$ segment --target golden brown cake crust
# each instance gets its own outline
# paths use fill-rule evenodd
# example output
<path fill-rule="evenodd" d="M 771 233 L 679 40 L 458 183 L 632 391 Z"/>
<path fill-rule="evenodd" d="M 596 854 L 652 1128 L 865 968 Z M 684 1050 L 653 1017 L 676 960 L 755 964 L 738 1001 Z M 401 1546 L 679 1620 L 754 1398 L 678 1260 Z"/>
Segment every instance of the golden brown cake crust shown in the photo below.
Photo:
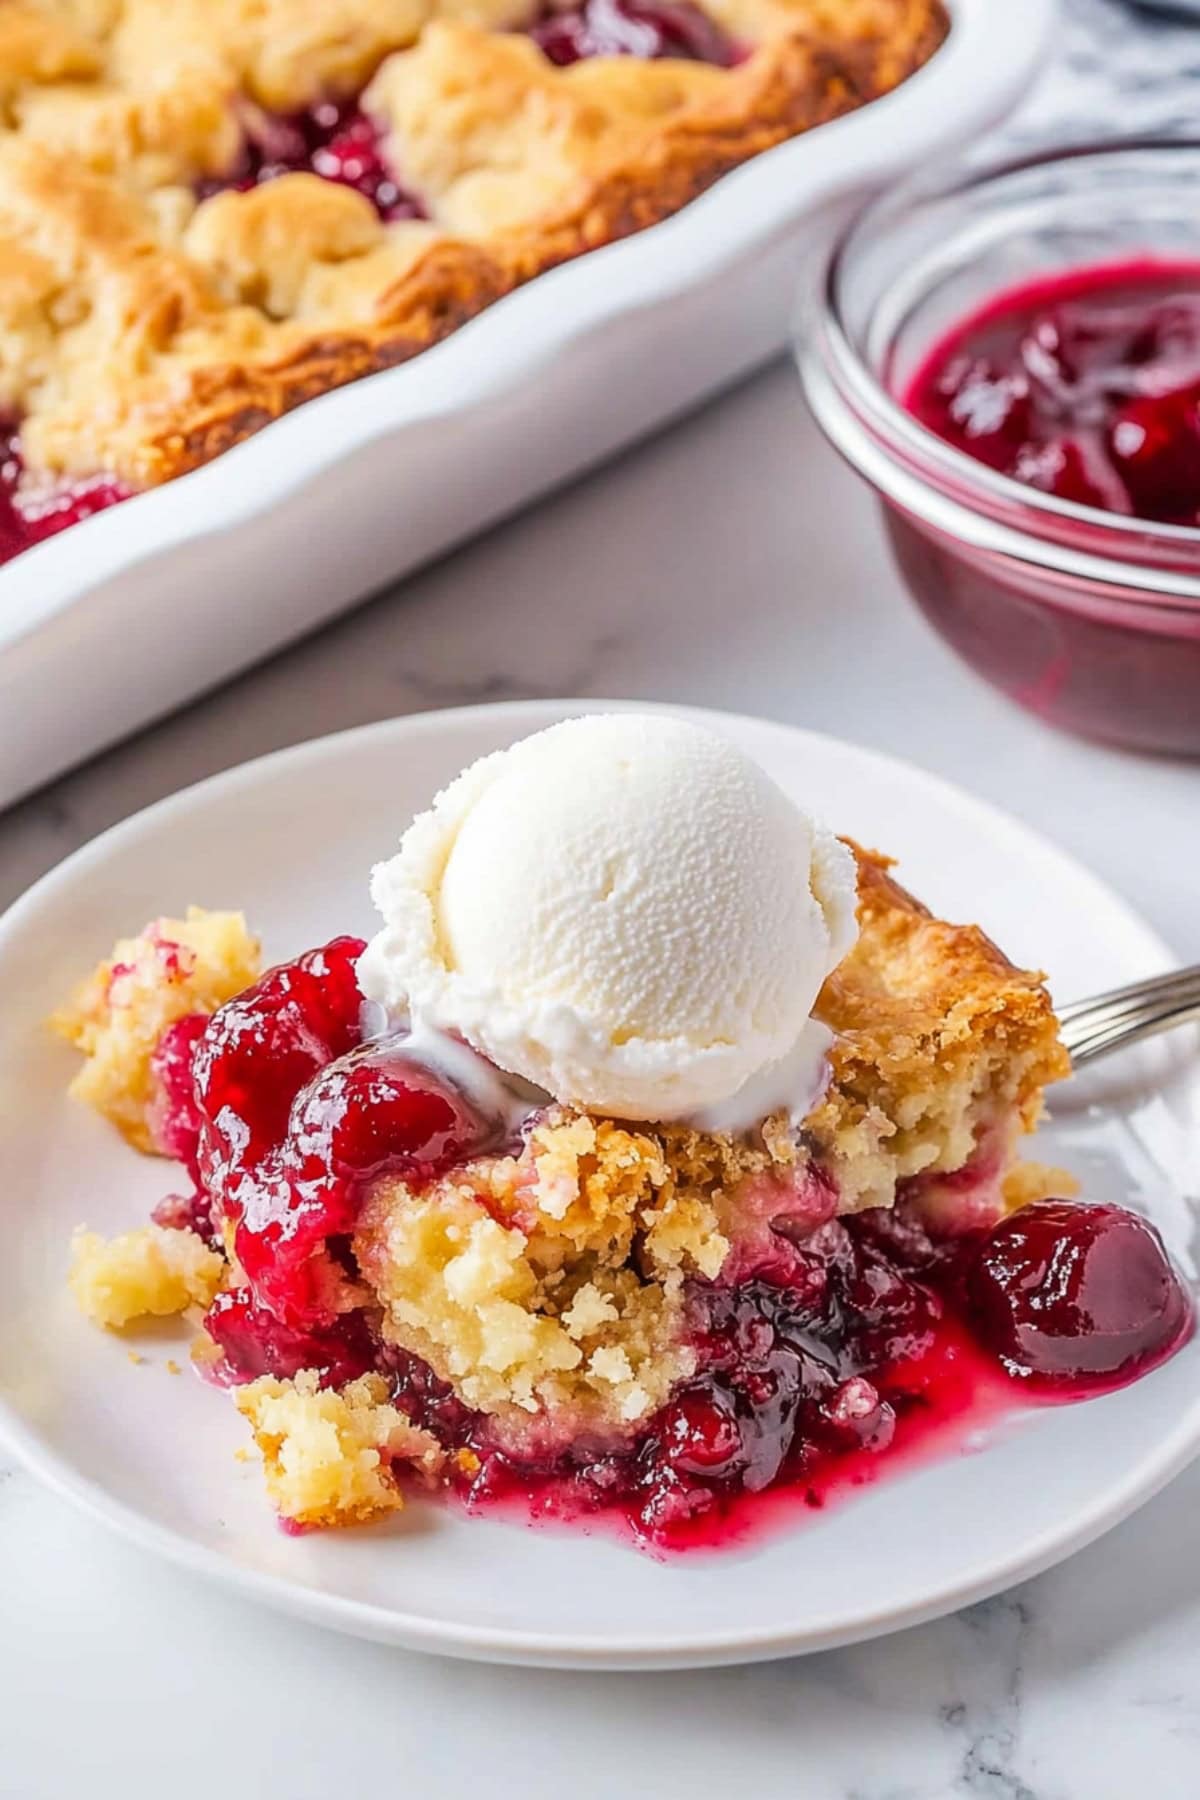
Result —
<path fill-rule="evenodd" d="M 1042 972 L 1018 969 L 977 924 L 954 924 L 938 918 L 888 874 L 894 860 L 844 839 L 857 859 L 860 934 L 855 946 L 827 981 L 817 1004 L 818 1016 L 838 1034 L 832 1056 L 836 1084 L 848 1081 L 859 1068 L 888 1066 L 899 1073 L 915 1064 L 931 1042 L 945 1049 L 960 1040 L 978 1045 L 983 1034 L 996 1033 L 1014 1047 L 1024 1044 L 1039 1051 L 1038 1073 L 1044 1083 L 1070 1073 Z"/>
<path fill-rule="evenodd" d="M 154 485 L 202 465 L 306 401 L 365 376 L 399 365 L 448 336 L 511 287 L 493 258 L 465 243 L 433 242 L 413 268 L 378 296 L 378 322 L 356 333 L 331 333 L 305 340 L 273 362 L 212 364 L 190 372 L 166 391 L 136 399 L 128 418 L 129 449 L 121 458 L 123 471 L 139 485 Z"/>
<path fill-rule="evenodd" d="M 1071 1072 L 1042 974 L 1016 968 L 977 925 L 956 925 L 937 918 L 889 875 L 891 860 L 846 839 L 858 862 L 860 938 L 820 992 L 815 1013 L 836 1035 L 830 1055 L 833 1076 L 825 1099 L 805 1124 L 819 1148 L 834 1161 L 855 1162 L 864 1193 L 873 1186 L 866 1173 L 874 1156 L 886 1161 L 900 1178 L 960 1167 L 974 1153 L 993 1118 L 1006 1114 L 1027 1131 L 1037 1123 L 1043 1088 Z"/>
<path fill-rule="evenodd" d="M 749 55 L 731 70 L 688 61 L 598 57 L 559 69 L 518 29 L 537 15 L 531 0 L 10 0 L 0 18 L 0 404 L 23 418 L 23 452 L 34 476 L 111 471 L 133 486 L 150 485 L 199 465 L 311 396 L 404 360 L 440 340 L 510 289 L 558 263 L 666 218 L 747 157 L 886 93 L 930 58 L 948 28 L 940 0 L 705 0 L 705 11 Z M 236 159 L 247 110 L 294 111 L 326 93 L 352 93 L 367 83 L 363 104 L 385 135 L 391 162 L 425 202 L 430 222 L 383 224 L 360 193 L 302 173 L 195 201 L 196 184 L 222 176 Z"/>

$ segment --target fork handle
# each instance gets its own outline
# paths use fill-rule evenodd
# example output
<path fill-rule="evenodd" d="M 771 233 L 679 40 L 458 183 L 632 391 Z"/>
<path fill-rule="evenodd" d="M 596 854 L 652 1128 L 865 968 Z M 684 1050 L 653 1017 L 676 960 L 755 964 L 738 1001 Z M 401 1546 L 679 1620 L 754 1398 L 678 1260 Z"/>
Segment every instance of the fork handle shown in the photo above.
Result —
<path fill-rule="evenodd" d="M 1090 1000 L 1072 1003 L 1059 1010 L 1061 1039 L 1076 1069 L 1115 1051 L 1200 1018 L 1200 964 L 1105 993 Z"/>

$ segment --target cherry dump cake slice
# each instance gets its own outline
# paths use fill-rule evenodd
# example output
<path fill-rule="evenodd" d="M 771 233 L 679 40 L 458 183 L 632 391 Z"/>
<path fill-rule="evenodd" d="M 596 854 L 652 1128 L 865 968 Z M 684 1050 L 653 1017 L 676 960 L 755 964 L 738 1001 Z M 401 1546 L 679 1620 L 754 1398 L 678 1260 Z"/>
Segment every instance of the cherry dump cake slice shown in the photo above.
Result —
<path fill-rule="evenodd" d="M 239 915 L 193 913 L 119 946 L 56 1024 L 89 1055 L 75 1085 L 137 1145 L 177 1157 L 192 1183 L 124 1239 L 77 1238 L 72 1283 L 85 1311 L 118 1328 L 137 1313 L 189 1308 L 203 1325 L 197 1358 L 251 1422 L 280 1516 L 295 1526 L 352 1522 L 395 1509 L 410 1486 L 450 1488 L 474 1506 L 516 1495 L 538 1512 L 626 1518 L 641 1539 L 671 1546 L 704 1540 L 753 1493 L 792 1490 L 812 1503 L 1004 1380 L 1061 1395 L 1131 1378 L 1170 1352 L 1190 1329 L 1190 1308 L 1155 1233 L 1129 1214 L 1062 1201 L 1069 1177 L 1017 1160 L 1048 1083 L 1068 1072 L 1042 979 L 1013 967 L 978 928 L 940 922 L 892 880 L 885 859 L 825 834 L 723 740 L 669 718 L 621 716 L 567 723 L 468 769 L 414 824 L 373 885 L 386 924 L 374 941 L 342 937 L 258 976 Z"/>

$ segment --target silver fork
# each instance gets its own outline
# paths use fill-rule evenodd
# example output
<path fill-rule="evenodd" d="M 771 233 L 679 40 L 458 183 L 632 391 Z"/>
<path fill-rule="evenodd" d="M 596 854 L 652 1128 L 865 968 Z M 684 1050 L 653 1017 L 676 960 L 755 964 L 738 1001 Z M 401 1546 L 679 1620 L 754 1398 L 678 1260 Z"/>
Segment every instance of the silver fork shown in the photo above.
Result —
<path fill-rule="evenodd" d="M 1073 1068 L 1078 1069 L 1109 1053 L 1200 1017 L 1200 964 L 1057 1008 L 1062 1040 L 1070 1056 Z"/>

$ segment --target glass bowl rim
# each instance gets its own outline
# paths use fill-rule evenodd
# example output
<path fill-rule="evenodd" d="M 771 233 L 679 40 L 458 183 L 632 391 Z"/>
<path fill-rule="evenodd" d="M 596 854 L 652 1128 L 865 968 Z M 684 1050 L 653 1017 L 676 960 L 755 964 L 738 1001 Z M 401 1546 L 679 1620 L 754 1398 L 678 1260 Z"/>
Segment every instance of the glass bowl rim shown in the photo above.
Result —
<path fill-rule="evenodd" d="M 995 523 L 989 547 L 1078 574 L 1082 579 L 1114 581 L 1176 601 L 1200 601 L 1200 527 L 1171 525 L 1106 511 L 1049 495 L 991 469 L 926 428 L 896 400 L 859 349 L 842 316 L 847 260 L 874 231 L 886 230 L 918 204 L 942 198 L 952 201 L 1030 170 L 1092 159 L 1112 164 L 1132 154 L 1200 155 L 1200 137 L 1127 137 L 1043 145 L 1021 153 L 980 162 L 962 160 L 933 176 L 924 171 L 866 201 L 838 232 L 828 252 L 816 286 L 813 328 L 800 355 L 818 351 L 838 400 L 856 413 L 856 423 L 870 427 L 883 454 L 891 461 L 899 451 L 908 461 L 907 474 L 927 490 L 931 488 L 958 514 L 974 517 L 973 502 L 982 501 L 982 515 Z M 1159 566 L 1135 554 L 1139 543 L 1188 554 L 1197 564 L 1195 573 Z M 1090 556 L 1061 541 L 1061 531 L 1081 526 L 1101 549 Z M 1013 522 L 1014 513 L 1039 522 L 1041 532 Z M 1138 572 L 1136 584 L 1115 572 L 1121 563 Z M 958 493 L 942 494 L 935 478 L 943 477 Z"/>

